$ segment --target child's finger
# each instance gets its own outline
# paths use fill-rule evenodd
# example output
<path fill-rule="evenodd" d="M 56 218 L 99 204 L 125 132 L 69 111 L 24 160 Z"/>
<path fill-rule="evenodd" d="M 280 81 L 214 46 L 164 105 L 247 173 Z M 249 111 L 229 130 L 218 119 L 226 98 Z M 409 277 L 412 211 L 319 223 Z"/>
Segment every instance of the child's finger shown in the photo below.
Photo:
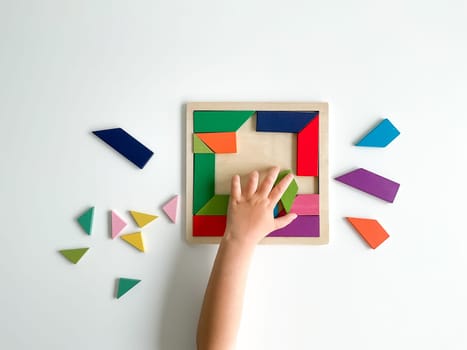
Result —
<path fill-rule="evenodd" d="M 270 192 L 273 187 L 278 175 L 279 171 L 279 167 L 274 167 L 272 168 L 271 168 L 259 187 L 258 193 L 266 197 L 268 196 Z"/>
<path fill-rule="evenodd" d="M 277 203 L 292 181 L 294 176 L 290 173 L 289 173 L 273 188 L 269 195 L 269 199 L 275 204 Z"/>
<path fill-rule="evenodd" d="M 235 175 L 232 177 L 231 186 L 231 198 L 238 201 L 241 197 L 241 186 L 240 179 L 239 175 Z"/>
<path fill-rule="evenodd" d="M 250 198 L 256 191 L 258 187 L 258 183 L 259 175 L 257 171 L 254 171 L 250 173 L 248 180 L 247 185 L 245 189 L 243 194 L 248 198 Z"/>
<path fill-rule="evenodd" d="M 279 217 L 274 220 L 275 226 L 275 230 L 280 229 L 288 225 L 294 220 L 297 218 L 297 214 L 293 213 L 290 213 L 284 216 L 280 217 Z"/>

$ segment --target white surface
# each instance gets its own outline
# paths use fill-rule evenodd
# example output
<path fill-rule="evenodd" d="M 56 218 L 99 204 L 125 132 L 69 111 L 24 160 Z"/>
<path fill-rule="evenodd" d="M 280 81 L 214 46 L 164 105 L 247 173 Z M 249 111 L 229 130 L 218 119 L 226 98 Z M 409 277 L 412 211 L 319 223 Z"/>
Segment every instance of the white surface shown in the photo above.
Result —
<path fill-rule="evenodd" d="M 467 197 L 465 155 L 465 101 L 467 88 L 466 1 L 460 1 L 247 1 L 5 1 L 0 1 L 0 110 L 2 243 L 0 247 L 0 349 L 193 349 L 199 307 L 215 252 L 215 246 L 187 246 L 183 240 L 183 222 L 172 225 L 159 208 L 167 199 L 183 190 L 183 103 L 193 100 L 329 101 L 330 105 L 330 173 L 333 177 L 359 165 L 381 173 L 402 183 L 398 198 L 392 206 L 331 181 L 331 245 L 321 247 L 259 246 L 251 271 L 238 349 L 466 349 L 467 343 L 465 316 L 467 312 L 465 201 Z M 143 255 L 120 241 L 108 240 L 106 211 L 133 209 L 162 214 L 146 232 L 148 253 Z M 91 129 L 123 126 L 157 153 L 142 172 L 109 150 L 90 134 Z M 367 150 L 350 146 L 379 118 L 388 116 L 403 133 L 387 150 Z M 387 228 L 392 237 L 375 252 L 368 249 L 342 218 L 347 215 L 375 217 Z M 96 205 L 96 219 L 93 237 L 86 237 L 72 219 L 89 205 Z M 112 298 L 114 279 L 120 276 L 140 278 L 144 281 L 119 301 Z M 69 264 L 57 253 L 58 249 L 90 245 L 91 249 L 77 266 Z"/>

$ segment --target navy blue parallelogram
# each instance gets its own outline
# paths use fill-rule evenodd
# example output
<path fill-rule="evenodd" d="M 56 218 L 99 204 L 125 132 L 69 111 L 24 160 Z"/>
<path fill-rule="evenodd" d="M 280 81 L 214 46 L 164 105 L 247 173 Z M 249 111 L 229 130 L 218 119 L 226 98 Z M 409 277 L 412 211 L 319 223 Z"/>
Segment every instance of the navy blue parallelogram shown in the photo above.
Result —
<path fill-rule="evenodd" d="M 302 111 L 257 111 L 257 120 L 256 131 L 261 132 L 274 132 L 297 133 L 307 126 L 310 121 L 318 115 L 317 111 L 304 112 Z"/>
<path fill-rule="evenodd" d="M 154 153 L 149 149 L 121 128 L 114 128 L 112 129 L 108 129 L 93 131 L 94 134 L 141 169 L 142 170 Z"/>

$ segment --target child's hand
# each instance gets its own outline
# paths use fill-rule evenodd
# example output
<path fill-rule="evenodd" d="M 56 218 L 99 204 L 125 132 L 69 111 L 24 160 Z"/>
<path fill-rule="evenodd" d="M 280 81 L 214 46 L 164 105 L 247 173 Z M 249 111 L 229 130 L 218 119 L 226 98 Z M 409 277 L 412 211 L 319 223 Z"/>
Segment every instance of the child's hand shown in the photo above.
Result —
<path fill-rule="evenodd" d="M 293 174 L 288 174 L 273 188 L 276 179 L 280 168 L 274 167 L 269 172 L 261 184 L 258 184 L 259 176 L 257 171 L 252 172 L 249 177 L 246 187 L 242 190 L 239 176 L 235 175 L 232 179 L 230 200 L 227 218 L 226 232 L 223 239 L 237 241 L 251 245 L 255 245 L 268 234 L 273 231 L 286 226 L 298 216 L 291 213 L 281 217 L 274 218 L 273 211 L 277 203 L 293 179 Z"/>

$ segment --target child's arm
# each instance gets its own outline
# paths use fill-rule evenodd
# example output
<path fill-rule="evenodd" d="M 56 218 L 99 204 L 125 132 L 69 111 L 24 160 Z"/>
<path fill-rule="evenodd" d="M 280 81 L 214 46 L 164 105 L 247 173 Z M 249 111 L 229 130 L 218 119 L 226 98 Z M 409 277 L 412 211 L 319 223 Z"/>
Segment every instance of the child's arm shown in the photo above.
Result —
<path fill-rule="evenodd" d="M 239 326 L 241 315 L 245 285 L 250 261 L 256 244 L 269 233 L 288 224 L 297 217 L 295 213 L 274 219 L 273 214 L 273 209 L 294 177 L 290 174 L 285 177 L 273 188 L 279 169 L 275 167 L 271 169 L 262 183 L 258 185 L 258 171 L 250 174 L 246 187 L 242 190 L 239 175 L 232 177 L 231 193 L 225 234 L 220 244 L 206 291 L 198 325 L 197 342 L 198 350 L 226 350 L 234 347 Z"/>

